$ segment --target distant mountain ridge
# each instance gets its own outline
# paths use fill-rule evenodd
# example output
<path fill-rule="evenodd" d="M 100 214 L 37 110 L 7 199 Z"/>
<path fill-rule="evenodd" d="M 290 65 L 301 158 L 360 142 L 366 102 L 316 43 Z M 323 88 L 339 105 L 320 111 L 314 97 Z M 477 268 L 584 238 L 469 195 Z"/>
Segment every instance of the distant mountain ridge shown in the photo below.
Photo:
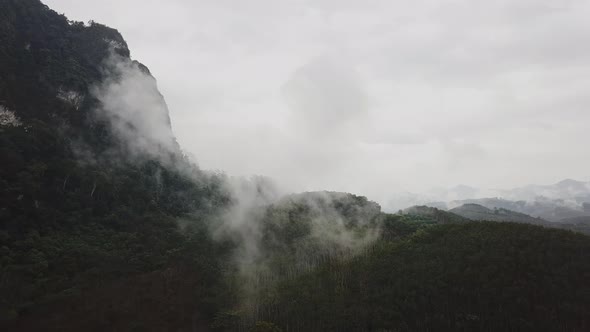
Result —
<path fill-rule="evenodd" d="M 430 218 L 434 221 L 438 223 L 463 223 L 471 221 L 471 220 L 462 216 L 451 211 L 447 211 L 439 209 L 435 207 L 423 206 L 414 206 L 403 210 L 402 213 L 408 215 L 413 215 Z"/>
<path fill-rule="evenodd" d="M 554 222 L 559 222 L 564 219 L 578 217 L 589 216 L 590 214 L 583 209 L 584 205 L 579 205 L 569 204 L 563 200 L 557 199 L 550 199 L 541 197 L 533 201 L 527 201 L 523 200 L 515 201 L 499 198 L 489 198 L 471 199 L 449 202 L 448 206 L 455 207 L 467 204 L 477 204 L 485 207 L 489 209 L 505 209 L 543 219 Z"/>
<path fill-rule="evenodd" d="M 529 185 L 509 190 L 500 191 L 503 198 L 514 200 L 526 200 L 528 201 L 543 197 L 543 198 L 577 202 L 577 203 L 590 202 L 590 182 L 586 182 L 569 179 L 566 179 L 554 184 L 548 185 Z"/>
<path fill-rule="evenodd" d="M 467 204 L 477 204 L 489 209 L 504 209 L 553 222 L 561 222 L 570 219 L 590 216 L 590 182 L 579 181 L 570 179 L 566 179 L 551 185 L 529 185 L 506 190 L 483 190 L 463 185 L 456 186 L 450 189 L 437 189 L 423 195 L 408 192 L 396 194 L 384 205 L 384 210 L 391 212 L 405 209 L 411 206 L 424 206 L 433 207 L 443 210 L 449 210 Z"/>
<path fill-rule="evenodd" d="M 545 223 L 546 221 L 539 218 L 534 218 L 528 215 L 501 208 L 490 209 L 478 204 L 469 203 L 449 210 L 449 212 L 459 215 L 472 220 L 501 221 L 509 221 L 522 223 L 539 224 Z"/>
<path fill-rule="evenodd" d="M 494 207 L 490 208 L 476 203 L 467 203 L 449 210 L 448 211 L 434 207 L 424 205 L 420 206 L 413 206 L 397 212 L 403 215 L 420 217 L 437 224 L 458 223 L 465 223 L 479 221 L 512 222 L 530 224 L 553 228 L 565 229 L 587 234 L 590 234 L 590 217 L 586 216 L 564 219 L 559 222 L 551 222 L 538 217 L 533 217 L 523 213 L 517 212 L 501 207 Z M 502 205 L 511 205 L 508 203 Z"/>

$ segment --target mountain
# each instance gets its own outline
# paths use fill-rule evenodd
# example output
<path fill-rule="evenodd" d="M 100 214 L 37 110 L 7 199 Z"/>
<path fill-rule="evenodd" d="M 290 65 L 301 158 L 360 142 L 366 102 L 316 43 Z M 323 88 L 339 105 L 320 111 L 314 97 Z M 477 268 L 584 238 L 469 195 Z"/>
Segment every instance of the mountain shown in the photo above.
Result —
<path fill-rule="evenodd" d="M 58 15 L 36 0 L 5 0 L 0 3 L 2 16 L 0 53 L 3 60 L 0 66 L 0 108 L 4 118 L 14 118 L 11 123 L 3 124 L 4 135 L 15 135 L 15 131 L 25 131 L 34 136 L 39 131 L 51 129 L 53 135 L 46 144 L 50 145 L 52 138 L 75 139 L 75 152 L 88 158 L 105 156 L 126 159 L 127 155 L 138 156 L 180 158 L 180 151 L 172 132 L 167 106 L 162 96 L 158 91 L 156 82 L 145 65 L 130 59 L 130 52 L 125 41 L 118 31 L 94 22 L 87 24 L 67 20 L 64 16 Z"/>
<path fill-rule="evenodd" d="M 425 217 L 429 218 L 438 223 L 456 223 L 467 222 L 471 221 L 470 219 L 453 212 L 454 211 L 447 211 L 441 210 L 435 207 L 423 206 L 415 206 L 402 210 L 403 214 L 416 216 Z"/>
<path fill-rule="evenodd" d="M 477 197 L 473 197 L 466 199 L 450 201 L 449 206 L 454 207 L 470 203 L 479 204 L 491 209 L 500 208 L 506 209 L 551 221 L 558 222 L 562 219 L 586 216 L 590 215 L 587 209 L 585 210 L 584 206 L 590 203 L 590 182 L 577 181 L 571 179 L 567 179 L 551 185 L 532 185 L 506 190 L 500 190 L 496 192 L 496 197 L 485 198 Z"/>
<path fill-rule="evenodd" d="M 560 222 L 561 223 L 567 224 L 568 223 L 573 224 L 590 223 L 590 216 L 584 216 L 580 217 L 567 218 L 560 220 Z"/>
<path fill-rule="evenodd" d="M 570 230 L 590 235 L 590 217 L 585 216 L 561 219 L 557 222 L 552 222 L 539 218 L 535 218 L 525 214 L 516 212 L 502 208 L 496 208 L 490 209 L 481 205 L 472 203 L 469 203 L 449 210 L 449 212 L 472 220 L 506 222 L 512 222 L 532 224 L 546 227 Z"/>
<path fill-rule="evenodd" d="M 82 303 L 95 310 L 108 309 L 88 294 L 101 293 L 114 294 L 113 284 L 125 280 L 131 285 L 137 280 L 163 275 L 168 269 L 199 271 L 199 279 L 212 281 L 207 287 L 194 290 L 203 298 L 209 297 L 221 275 L 223 248 L 210 238 L 204 219 L 227 207 L 232 198 L 225 187 L 223 177 L 201 171 L 183 156 L 173 137 L 165 103 L 149 70 L 131 58 L 126 42 L 116 30 L 94 22 L 87 24 L 70 21 L 36 0 L 1 0 L 0 5 L 0 239 L 0 321 L 32 321 L 26 317 L 51 309 L 58 311 L 73 303 Z M 180 320 L 179 314 L 162 313 L 156 305 L 141 313 L 163 322 L 173 316 Z M 210 303 L 206 305 L 199 300 L 193 304 L 199 306 L 202 318 L 216 307 Z M 181 217 L 191 226 L 182 231 L 177 221 Z M 73 326 L 81 319 L 72 317 L 68 325 Z M 157 299 L 171 305 L 175 299 Z"/>
<path fill-rule="evenodd" d="M 459 207 L 454 208 L 448 211 L 450 212 L 472 220 L 478 220 L 497 221 L 504 222 L 509 221 L 514 222 L 534 224 L 543 224 L 547 222 L 538 218 L 534 218 L 528 215 L 501 208 L 489 209 L 481 205 L 471 203 L 469 204 L 465 204 Z"/>
<path fill-rule="evenodd" d="M 550 224 L 553 226 L 559 228 L 567 229 L 590 235 L 590 216 L 586 216 L 582 217 L 578 217 L 563 219 L 558 222 Z"/>
<path fill-rule="evenodd" d="M 236 178 L 200 169 L 185 156 L 174 138 L 166 105 L 148 68 L 133 59 L 124 39 L 116 30 L 94 22 L 85 23 L 70 21 L 36 0 L 0 0 L 0 331 L 372 331 L 584 331 L 590 324 L 590 301 L 588 252 L 590 237 L 572 232 L 507 222 L 472 222 L 454 213 L 418 205 L 399 214 L 386 214 L 377 203 L 356 194 L 323 191 L 284 195 L 266 177 Z M 560 225 L 584 225 L 585 220 L 567 220 Z M 469 188 L 459 188 L 457 194 L 472 192 Z"/>
<path fill-rule="evenodd" d="M 532 201 L 540 197 L 548 199 L 557 199 L 566 201 L 570 201 L 578 203 L 586 202 L 590 202 L 590 182 L 584 182 L 570 179 L 566 179 L 557 183 L 549 185 L 530 185 L 509 190 L 502 191 L 502 196 L 508 199 L 517 200 L 523 200 Z"/>
<path fill-rule="evenodd" d="M 489 208 L 504 208 L 541 218 L 554 221 L 565 218 L 579 216 L 590 215 L 590 208 L 584 205 L 590 206 L 590 182 L 567 179 L 551 185 L 530 185 L 509 189 L 484 189 L 461 185 L 450 188 L 434 188 L 426 194 L 405 193 L 401 194 L 392 194 L 386 202 L 385 211 L 393 212 L 413 205 L 425 205 L 445 209 L 456 207 L 468 203 L 473 203 L 483 205 Z"/>
<path fill-rule="evenodd" d="M 504 209 L 540 218 L 545 220 L 557 222 L 562 219 L 569 218 L 587 216 L 588 212 L 584 211 L 582 206 L 568 204 L 564 201 L 559 199 L 551 199 L 540 197 L 532 201 L 515 201 L 499 198 L 490 198 L 472 199 L 450 202 L 448 206 L 460 206 L 466 204 L 477 204 L 485 207 L 489 209 Z"/>

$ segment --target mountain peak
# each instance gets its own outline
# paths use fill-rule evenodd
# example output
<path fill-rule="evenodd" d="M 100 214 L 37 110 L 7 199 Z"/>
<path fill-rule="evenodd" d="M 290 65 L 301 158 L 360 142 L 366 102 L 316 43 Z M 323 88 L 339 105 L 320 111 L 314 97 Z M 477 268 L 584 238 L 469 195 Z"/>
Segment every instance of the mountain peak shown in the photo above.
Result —
<path fill-rule="evenodd" d="M 3 118 L 13 117 L 23 130 L 33 125 L 61 133 L 76 145 L 73 151 L 95 159 L 100 155 L 109 154 L 105 159 L 112 159 L 114 151 L 118 151 L 118 158 L 128 160 L 139 156 L 167 161 L 182 155 L 172 131 L 168 109 L 155 80 L 146 66 L 130 58 L 130 51 L 123 37 L 117 30 L 91 20 L 88 24 L 69 20 L 36 0 L 0 0 L 0 35 L 2 39 L 0 54 L 6 55 L 0 65 L 0 108 Z"/>

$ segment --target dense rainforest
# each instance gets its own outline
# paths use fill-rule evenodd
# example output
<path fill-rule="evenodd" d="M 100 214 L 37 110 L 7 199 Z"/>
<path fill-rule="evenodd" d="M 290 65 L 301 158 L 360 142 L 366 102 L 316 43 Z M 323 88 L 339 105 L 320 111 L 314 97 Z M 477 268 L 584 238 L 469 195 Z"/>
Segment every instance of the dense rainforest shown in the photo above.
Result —
<path fill-rule="evenodd" d="M 346 193 L 316 192 L 282 195 L 264 178 L 238 179 L 200 169 L 185 156 L 173 137 L 165 103 L 147 67 L 132 59 L 124 38 L 115 30 L 95 22 L 83 23 L 69 20 L 36 0 L 0 0 L 0 328 L 4 331 L 480 331 L 589 331 L 590 325 L 590 237 L 575 232 L 509 222 L 475 221 L 455 213 L 420 207 L 392 214 L 382 212 L 380 206 L 364 197 Z"/>

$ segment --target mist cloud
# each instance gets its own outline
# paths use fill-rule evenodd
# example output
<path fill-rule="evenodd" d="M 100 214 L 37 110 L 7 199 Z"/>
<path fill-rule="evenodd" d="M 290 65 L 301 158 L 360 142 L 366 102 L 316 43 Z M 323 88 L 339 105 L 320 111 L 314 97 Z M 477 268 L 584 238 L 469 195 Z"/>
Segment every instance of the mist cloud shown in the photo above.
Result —
<path fill-rule="evenodd" d="M 531 183 L 553 183 L 565 178 L 589 179 L 590 151 L 584 148 L 589 124 L 590 46 L 585 41 L 590 38 L 590 3 L 582 0 L 560 1 L 379 1 L 249 1 L 200 1 L 174 0 L 166 3 L 104 0 L 99 6 L 92 1 L 47 0 L 47 4 L 75 19 L 92 19 L 118 28 L 126 38 L 135 56 L 150 67 L 170 105 L 172 125 L 182 147 L 196 157 L 203 168 L 224 170 L 235 175 L 264 174 L 272 177 L 297 191 L 326 189 L 359 193 L 384 203 L 400 192 L 426 191 L 431 187 L 449 187 L 461 183 L 490 188 L 509 187 Z"/>
<path fill-rule="evenodd" d="M 111 56 L 105 60 L 103 70 L 106 78 L 100 84 L 93 87 L 92 94 L 99 101 L 100 106 L 96 113 L 99 117 L 106 119 L 114 133 L 127 148 L 126 152 L 135 155 L 147 155 L 165 161 L 169 154 L 180 152 L 179 148 L 172 130 L 167 106 L 162 95 L 158 91 L 156 81 L 145 68 L 139 63 L 111 52 Z"/>

